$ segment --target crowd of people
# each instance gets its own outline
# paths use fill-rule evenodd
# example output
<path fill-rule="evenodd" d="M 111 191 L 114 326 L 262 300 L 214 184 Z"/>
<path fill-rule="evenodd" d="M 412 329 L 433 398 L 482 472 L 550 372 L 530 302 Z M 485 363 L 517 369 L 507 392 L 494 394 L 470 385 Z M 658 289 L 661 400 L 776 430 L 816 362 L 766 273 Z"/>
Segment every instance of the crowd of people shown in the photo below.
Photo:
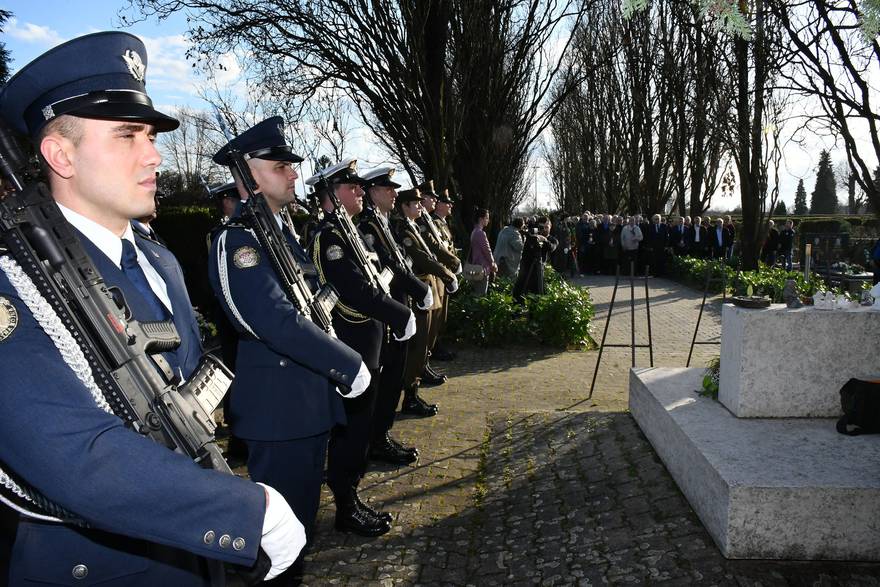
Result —
<path fill-rule="evenodd" d="M 632 269 L 639 276 L 647 269 L 651 275 L 659 276 L 666 273 L 667 259 L 671 256 L 716 259 L 730 259 L 735 253 L 737 246 L 738 228 L 730 215 L 719 217 L 663 216 L 657 213 L 649 217 L 638 214 L 629 215 L 594 214 L 586 211 L 577 219 L 560 214 L 554 225 L 553 235 L 558 245 L 550 258 L 551 265 L 560 273 L 585 275 L 594 274 L 614 275 L 618 271 L 627 276 Z M 761 247 L 761 261 L 771 266 L 778 264 L 791 271 L 795 238 L 794 223 L 789 218 L 780 232 L 772 219 L 768 221 Z M 507 243 L 509 232 L 503 237 Z M 499 246 L 503 240 L 499 234 Z"/>
<path fill-rule="evenodd" d="M 355 159 L 346 159 L 318 171 L 308 180 L 316 206 L 313 221 L 301 237 L 289 214 L 300 160 L 285 140 L 283 119 L 274 116 L 233 137 L 213 157 L 215 164 L 229 168 L 235 181 L 215 190 L 225 218 L 209 236 L 208 278 L 217 300 L 225 346 L 223 354 L 235 375 L 223 414 L 233 436 L 245 445 L 249 481 L 230 474 L 225 463 L 195 461 L 180 441 L 209 425 L 188 408 L 162 419 L 168 395 L 201 373 L 202 339 L 178 262 L 150 225 L 156 214 L 157 133 L 174 131 L 180 123 L 155 109 L 145 89 L 147 55 L 143 42 L 128 33 L 94 33 L 62 44 L 21 69 L 0 92 L 4 122 L 29 140 L 42 163 L 42 178 L 63 219 L 56 234 L 39 233 L 41 243 L 70 234 L 74 242 L 55 243 L 89 267 L 75 279 L 107 285 L 95 291 L 120 311 L 118 316 L 88 315 L 90 305 L 35 298 L 27 269 L 36 270 L 20 250 L 0 249 L 0 393 L 5 407 L 0 418 L 0 479 L 13 494 L 0 509 L 0 574 L 11 584 L 83 582 L 134 585 L 222 585 L 225 562 L 253 578 L 297 584 L 307 543 L 312 539 L 322 483 L 327 482 L 335 500 L 335 529 L 374 538 L 391 530 L 393 516 L 362 501 L 357 487 L 372 462 L 412 465 L 419 451 L 390 435 L 398 411 L 420 418 L 434 417 L 439 408 L 419 396 L 420 386 L 445 382 L 428 360 L 455 357 L 437 343 L 444 330 L 450 295 L 457 291 L 462 268 L 447 220 L 454 205 L 448 190 L 436 190 L 431 180 L 401 191 L 390 166 L 359 173 Z M 115 385 L 123 389 L 137 378 L 145 389 L 161 391 L 126 420 L 118 414 L 119 396 L 109 396 L 98 339 L 64 334 L 85 318 L 107 323 L 108 334 L 139 361 L 133 371 L 121 360 Z M 147 332 L 176 332 L 151 350 L 139 338 Z M 190 452 L 202 455 L 210 440 Z M 25 495 L 28 507 L 15 505 Z"/>

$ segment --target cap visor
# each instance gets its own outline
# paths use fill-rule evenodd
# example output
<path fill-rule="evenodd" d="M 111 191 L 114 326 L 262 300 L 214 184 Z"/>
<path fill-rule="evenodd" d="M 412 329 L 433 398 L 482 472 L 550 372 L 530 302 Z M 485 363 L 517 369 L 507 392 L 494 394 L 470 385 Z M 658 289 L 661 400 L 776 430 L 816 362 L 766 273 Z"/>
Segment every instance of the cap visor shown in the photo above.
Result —
<path fill-rule="evenodd" d="M 73 112 L 68 112 L 70 115 L 89 118 L 141 122 L 152 124 L 157 132 L 165 132 L 172 131 L 178 128 L 180 124 L 178 120 L 157 111 L 148 105 L 135 103 L 121 103 L 105 102 L 80 108 Z"/>

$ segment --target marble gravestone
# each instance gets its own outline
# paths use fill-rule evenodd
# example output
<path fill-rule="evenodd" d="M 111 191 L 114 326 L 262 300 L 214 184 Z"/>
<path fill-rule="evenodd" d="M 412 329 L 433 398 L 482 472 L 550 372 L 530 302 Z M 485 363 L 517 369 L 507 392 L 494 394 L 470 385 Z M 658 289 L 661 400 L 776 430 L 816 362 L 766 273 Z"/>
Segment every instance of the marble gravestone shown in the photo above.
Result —
<path fill-rule="evenodd" d="M 866 308 L 847 310 L 788 309 L 781 304 L 758 310 L 725 305 L 722 311 L 721 360 L 719 402 L 699 395 L 704 369 L 666 368 L 634 369 L 630 370 L 629 405 L 632 415 L 720 549 L 727 558 L 799 560 L 880 561 L 880 435 L 845 436 L 836 432 L 840 388 L 850 377 L 880 377 L 880 313 Z"/>
<path fill-rule="evenodd" d="M 847 310 L 818 310 L 810 306 L 794 309 L 778 304 L 759 310 L 742 308 L 726 303 L 722 311 L 722 330 L 719 399 L 736 417 L 837 417 L 841 415 L 839 391 L 849 378 L 880 378 L 880 312 L 867 307 Z"/>

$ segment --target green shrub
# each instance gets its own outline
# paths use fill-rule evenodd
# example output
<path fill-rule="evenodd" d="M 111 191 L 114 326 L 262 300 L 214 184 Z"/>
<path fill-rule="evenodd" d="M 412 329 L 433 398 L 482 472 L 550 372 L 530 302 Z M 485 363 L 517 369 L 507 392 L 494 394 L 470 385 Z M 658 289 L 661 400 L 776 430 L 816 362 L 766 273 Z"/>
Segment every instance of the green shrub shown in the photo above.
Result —
<path fill-rule="evenodd" d="M 472 293 L 470 283 L 466 282 L 462 285 L 461 291 L 451 298 L 449 308 L 448 333 L 452 338 L 484 346 L 502 346 L 514 342 L 539 344 L 563 348 L 595 346 L 590 331 L 594 311 L 588 290 L 572 286 L 548 266 L 545 275 L 545 295 L 526 295 L 524 306 L 516 303 L 512 299 L 512 283 L 509 279 L 499 278 L 492 284 L 486 296 L 476 298 Z"/>
<path fill-rule="evenodd" d="M 668 264 L 670 276 L 689 285 L 702 289 L 705 285 L 707 266 L 713 278 L 727 274 L 727 295 L 746 295 L 750 286 L 754 295 L 766 295 L 775 303 L 782 303 L 782 293 L 786 280 L 795 279 L 799 296 L 811 296 L 818 291 L 829 289 L 825 281 L 815 273 L 811 274 L 808 282 L 801 273 L 796 271 L 786 271 L 779 267 L 770 268 L 760 262 L 758 270 L 737 272 L 732 265 L 736 265 L 736 260 L 724 263 L 718 261 L 686 257 L 672 257 Z M 721 281 L 712 281 L 710 285 L 710 293 L 721 293 Z M 843 293 L 842 288 L 832 288 L 837 293 Z"/>

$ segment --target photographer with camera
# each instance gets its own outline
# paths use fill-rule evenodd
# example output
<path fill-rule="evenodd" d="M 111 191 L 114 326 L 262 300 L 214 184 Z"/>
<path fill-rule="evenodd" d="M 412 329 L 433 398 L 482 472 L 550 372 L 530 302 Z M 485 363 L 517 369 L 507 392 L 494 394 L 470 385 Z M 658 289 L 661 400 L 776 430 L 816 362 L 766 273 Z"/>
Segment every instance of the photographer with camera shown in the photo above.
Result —
<path fill-rule="evenodd" d="M 547 216 L 542 216 L 530 224 L 524 235 L 524 244 L 519 273 L 518 277 L 513 289 L 513 299 L 522 304 L 525 294 L 544 294 L 544 265 L 550 254 L 558 247 L 558 240 L 550 236 L 552 224 Z"/>

